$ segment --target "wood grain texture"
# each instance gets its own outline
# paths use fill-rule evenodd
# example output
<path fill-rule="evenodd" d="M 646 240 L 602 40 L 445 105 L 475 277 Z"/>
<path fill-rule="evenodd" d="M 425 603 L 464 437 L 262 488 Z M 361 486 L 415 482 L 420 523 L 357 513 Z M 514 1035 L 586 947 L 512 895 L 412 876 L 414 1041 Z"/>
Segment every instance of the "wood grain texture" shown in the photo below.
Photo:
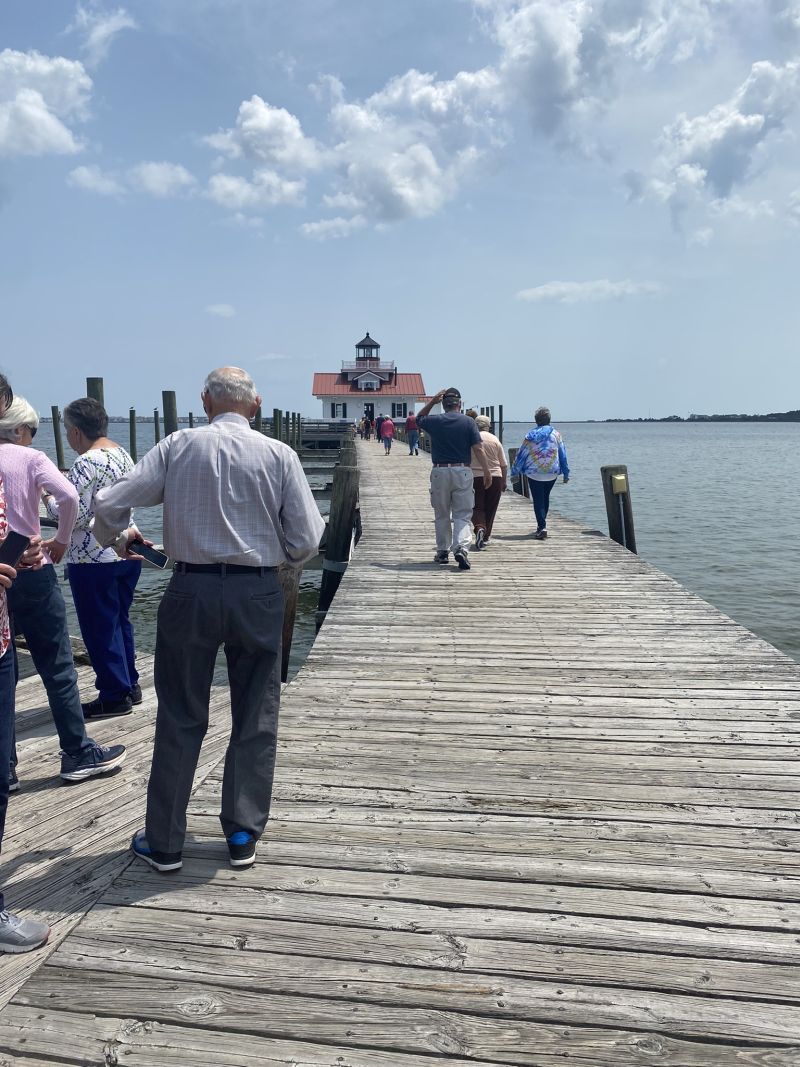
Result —
<path fill-rule="evenodd" d="M 127 861 L 119 841 L 142 810 L 153 703 L 129 733 L 141 756 L 126 781 L 104 782 L 107 805 L 88 810 L 71 790 L 51 800 L 52 741 L 31 736 L 25 756 L 35 783 L 9 827 L 9 885 L 25 901 L 60 900 L 65 928 L 52 954 L 26 967 L 27 982 L 0 1013 L 0 1063 L 192 1064 L 420 1067 L 424 1064 L 573 1064 L 579 1067 L 794 1067 L 800 1056 L 800 666 L 619 546 L 556 517 L 548 541 L 535 543 L 529 502 L 505 494 L 491 544 L 467 573 L 433 565 L 432 515 L 427 498 L 428 461 L 360 442 L 363 536 L 305 667 L 284 691 L 272 820 L 252 870 L 231 871 L 217 820 L 227 711 L 220 691 L 206 761 L 192 798 L 183 870 L 168 877 Z M 24 705 L 36 711 L 36 682 L 25 681 Z M 62 833 L 64 846 L 38 857 L 36 849 Z"/>

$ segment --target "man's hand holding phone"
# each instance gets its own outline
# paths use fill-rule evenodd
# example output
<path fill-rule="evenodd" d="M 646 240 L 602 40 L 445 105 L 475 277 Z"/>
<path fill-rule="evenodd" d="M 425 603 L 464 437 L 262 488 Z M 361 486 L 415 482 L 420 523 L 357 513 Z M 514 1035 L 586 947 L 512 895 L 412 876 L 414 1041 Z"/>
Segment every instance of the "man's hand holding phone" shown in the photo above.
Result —
<path fill-rule="evenodd" d="M 116 545 L 117 552 L 124 559 L 134 561 L 146 561 L 161 569 L 165 569 L 170 559 L 167 555 L 153 547 L 153 542 L 145 539 L 138 529 L 131 527 L 121 536 Z"/>

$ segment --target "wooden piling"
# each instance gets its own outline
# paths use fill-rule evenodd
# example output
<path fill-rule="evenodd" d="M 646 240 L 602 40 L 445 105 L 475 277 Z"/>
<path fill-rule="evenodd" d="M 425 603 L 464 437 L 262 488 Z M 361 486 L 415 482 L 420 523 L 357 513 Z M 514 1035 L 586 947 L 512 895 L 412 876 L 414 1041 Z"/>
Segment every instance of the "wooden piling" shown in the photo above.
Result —
<path fill-rule="evenodd" d="M 135 408 L 131 407 L 129 411 L 129 453 L 135 464 L 138 460 L 137 445 L 137 425 Z"/>
<path fill-rule="evenodd" d="M 279 566 L 278 574 L 282 589 L 284 601 L 284 616 L 282 638 L 282 655 L 281 678 L 283 682 L 287 682 L 290 655 L 297 609 L 300 581 L 302 568 L 283 563 Z"/>
<path fill-rule="evenodd" d="M 490 420 L 490 432 L 495 435 L 495 409 L 494 405 L 490 405 L 487 410 Z"/>
<path fill-rule="evenodd" d="M 324 560 L 316 622 L 317 631 L 321 626 L 338 588 L 349 561 L 358 499 L 359 472 L 356 466 L 338 465 L 334 471 L 328 528 L 327 546 Z"/>
<path fill-rule="evenodd" d="M 61 414 L 57 405 L 52 405 L 51 411 L 57 463 L 59 470 L 66 470 L 62 432 Z"/>
<path fill-rule="evenodd" d="M 157 443 L 161 440 L 160 424 L 160 418 L 158 409 L 156 408 L 154 411 L 154 442 Z"/>
<path fill-rule="evenodd" d="M 190 411 L 188 414 L 188 422 L 189 428 L 193 428 L 194 426 L 194 417 L 193 412 Z"/>
<path fill-rule="evenodd" d="M 282 440 L 288 444 L 291 444 L 290 425 L 290 413 L 286 411 L 283 416 L 283 423 Z"/>
<path fill-rule="evenodd" d="M 609 528 L 609 537 L 633 553 L 637 552 L 627 465 L 607 465 L 600 468 Z"/>
<path fill-rule="evenodd" d="M 163 390 L 162 397 L 164 434 L 166 436 L 177 431 L 178 425 L 177 404 L 175 391 Z"/>
<path fill-rule="evenodd" d="M 282 429 L 282 416 L 280 408 L 273 408 L 272 429 L 272 435 L 274 439 L 278 440 L 282 439 L 281 433 Z"/>
<path fill-rule="evenodd" d="M 503 442 L 504 424 L 504 419 L 503 406 L 501 403 L 498 407 L 498 426 L 497 435 L 501 443 Z"/>
<path fill-rule="evenodd" d="M 262 408 L 260 404 L 257 408 L 253 421 L 253 428 L 259 432 L 262 432 L 263 428 L 263 423 Z M 193 425 L 191 413 L 190 414 L 190 425 Z"/>
<path fill-rule="evenodd" d="M 88 398 L 94 399 L 104 407 L 104 379 L 101 377 L 86 377 L 86 394 Z"/>

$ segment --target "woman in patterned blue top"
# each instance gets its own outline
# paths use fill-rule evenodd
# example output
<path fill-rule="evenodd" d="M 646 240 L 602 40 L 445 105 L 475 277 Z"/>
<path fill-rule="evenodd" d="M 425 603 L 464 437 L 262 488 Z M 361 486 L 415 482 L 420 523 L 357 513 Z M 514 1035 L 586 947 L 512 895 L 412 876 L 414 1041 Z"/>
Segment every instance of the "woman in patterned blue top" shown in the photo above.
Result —
<path fill-rule="evenodd" d="M 135 663 L 134 634 L 129 618 L 129 611 L 141 569 L 141 562 L 121 559 L 113 548 L 103 548 L 94 538 L 91 527 L 94 516 L 94 499 L 99 490 L 113 484 L 134 468 L 133 460 L 123 448 L 107 437 L 108 417 L 103 406 L 91 398 L 72 401 L 63 412 L 68 444 L 78 455 L 67 476 L 79 493 L 79 511 L 67 555 L 67 572 L 82 636 L 95 671 L 99 698 L 82 705 L 86 719 L 129 714 L 142 699 Z M 51 497 L 45 501 L 50 516 L 57 517 L 57 507 Z"/>

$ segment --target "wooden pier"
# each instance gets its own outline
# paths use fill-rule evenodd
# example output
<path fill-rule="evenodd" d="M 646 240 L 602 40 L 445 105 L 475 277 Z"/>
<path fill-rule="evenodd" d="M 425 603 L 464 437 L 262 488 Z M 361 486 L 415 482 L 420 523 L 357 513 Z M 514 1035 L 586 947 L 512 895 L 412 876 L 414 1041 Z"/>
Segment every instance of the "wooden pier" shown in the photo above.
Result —
<path fill-rule="evenodd" d="M 254 869 L 231 871 L 217 818 L 227 715 L 223 690 L 216 690 L 213 720 L 193 798 L 182 872 L 166 877 L 128 860 L 124 847 L 141 818 L 153 720 L 152 689 L 135 717 L 100 724 L 98 739 L 127 735 L 132 758 L 115 778 L 70 789 L 56 785 L 52 737 L 23 740 L 22 795 L 12 798 L 3 857 L 9 903 L 56 920 L 55 952 L 1 960 L 7 1003 L 0 1013 L 0 1064 L 15 1065 L 401 1067 L 507 1064 L 595 1067 L 796 1067 L 800 1058 L 800 666 L 607 538 L 556 517 L 548 542 L 534 542 L 529 501 L 506 493 L 489 549 L 473 556 L 472 572 L 434 566 L 427 458 L 358 442 L 364 534 L 304 669 L 285 690 L 273 815 Z M 24 706 L 36 706 L 33 681 L 23 683 Z"/>

